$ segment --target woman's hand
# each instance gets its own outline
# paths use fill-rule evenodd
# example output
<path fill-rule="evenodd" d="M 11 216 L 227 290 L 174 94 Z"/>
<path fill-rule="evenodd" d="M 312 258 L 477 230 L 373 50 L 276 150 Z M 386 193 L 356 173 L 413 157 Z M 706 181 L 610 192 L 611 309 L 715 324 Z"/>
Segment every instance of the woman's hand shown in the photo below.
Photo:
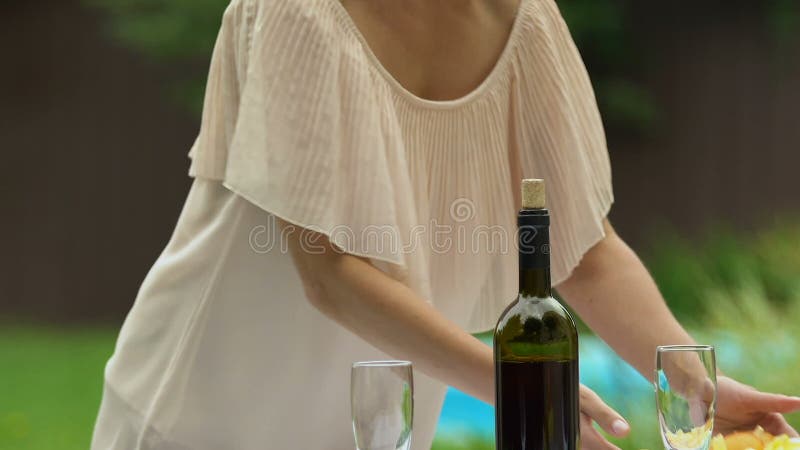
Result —
<path fill-rule="evenodd" d="M 715 424 L 715 433 L 727 433 L 738 430 L 750 430 L 760 425 L 769 433 L 777 435 L 784 433 L 796 438 L 799 434 L 788 424 L 782 414 L 800 410 L 800 398 L 776 394 L 762 393 L 751 387 L 738 382 L 725 376 L 719 376 L 717 383 L 718 397 Z"/>
<path fill-rule="evenodd" d="M 599 396 L 591 390 L 582 384 L 580 390 L 580 401 L 581 417 L 580 422 L 581 444 L 581 448 L 585 450 L 619 450 L 618 447 L 606 440 L 598 430 L 594 428 L 593 422 L 596 422 L 604 431 L 616 437 L 624 437 L 629 433 L 630 428 L 627 422 L 615 411 L 605 404 Z"/>
<path fill-rule="evenodd" d="M 559 292 L 597 334 L 613 347 L 615 351 L 651 380 L 655 371 L 655 350 L 658 345 L 675 344 L 694 344 L 694 341 L 675 319 L 667 307 L 652 278 L 636 255 L 615 232 L 606 219 L 604 223 L 606 236 L 584 255 L 579 265 L 568 279 L 557 286 Z M 797 435 L 780 414 L 800 410 L 800 399 L 773 394 L 761 393 L 750 387 L 723 376 L 718 376 L 718 398 L 716 416 L 716 432 L 728 432 L 737 429 L 751 429 L 759 424 L 773 434 Z M 598 437 L 586 428 L 584 434 L 584 446 L 591 447 Z"/>

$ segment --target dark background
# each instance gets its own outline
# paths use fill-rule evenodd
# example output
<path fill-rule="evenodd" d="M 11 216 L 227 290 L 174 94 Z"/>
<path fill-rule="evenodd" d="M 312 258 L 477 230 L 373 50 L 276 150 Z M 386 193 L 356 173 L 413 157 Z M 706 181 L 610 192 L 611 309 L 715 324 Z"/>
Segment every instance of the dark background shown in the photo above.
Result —
<path fill-rule="evenodd" d="M 71 0 L 5 1 L 0 6 L 0 142 L 3 158 L 0 186 L 2 257 L 0 261 L 0 314 L 50 321 L 119 321 L 127 311 L 147 270 L 168 240 L 189 186 L 187 153 L 199 128 L 198 115 L 174 101 L 166 85 L 188 74 L 203 78 L 209 61 L 155 61 L 108 38 L 104 13 Z M 797 119 L 800 102 L 800 39 L 776 40 L 746 3 L 674 2 L 641 2 L 633 11 L 635 53 L 632 76 L 651 93 L 659 112 L 646 132 L 610 125 L 608 129 L 616 199 L 611 218 L 621 235 L 645 253 L 655 228 L 666 227 L 693 237 L 717 221 L 745 231 L 770 223 L 775 218 L 800 211 L 800 127 Z M 602 62 L 586 58 L 593 76 Z"/>

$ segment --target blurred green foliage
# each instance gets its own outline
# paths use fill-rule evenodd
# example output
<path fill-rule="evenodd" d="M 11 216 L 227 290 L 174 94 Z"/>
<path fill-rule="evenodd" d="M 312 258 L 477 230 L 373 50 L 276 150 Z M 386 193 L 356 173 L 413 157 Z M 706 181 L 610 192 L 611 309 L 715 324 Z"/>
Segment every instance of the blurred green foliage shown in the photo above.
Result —
<path fill-rule="evenodd" d="M 776 41 L 780 43 L 788 41 L 795 36 L 800 28 L 800 4 L 795 0 L 772 0 L 770 1 L 765 1 L 763 6 L 765 9 L 768 25 L 773 34 Z"/>
<path fill-rule="evenodd" d="M 651 130 L 658 117 L 659 108 L 651 93 L 634 78 L 646 60 L 644 50 L 638 47 L 633 12 L 638 3 L 633 0 L 560 0 L 558 3 L 592 75 L 599 104 L 607 125 L 641 133 Z M 89 4 L 107 12 L 109 33 L 125 45 L 159 61 L 207 61 L 213 47 L 222 13 L 230 0 L 83 0 Z M 778 42 L 784 42 L 800 28 L 800 4 L 795 0 L 763 0 L 757 5 Z M 179 81 L 173 88 L 172 96 L 198 113 L 201 109 L 206 73 L 199 72 L 192 77 Z M 698 14 L 702 9 L 692 9 L 692 14 Z"/>
<path fill-rule="evenodd" d="M 160 63 L 180 63 L 189 66 L 195 64 L 206 69 L 189 72 L 182 78 L 175 81 L 169 86 L 169 94 L 177 103 L 186 107 L 199 116 L 202 109 L 203 95 L 205 88 L 207 65 L 214 46 L 222 15 L 230 0 L 83 0 L 85 4 L 103 10 L 106 14 L 107 20 L 105 24 L 106 33 L 123 46 L 130 48 Z"/>
<path fill-rule="evenodd" d="M 213 47 L 222 14 L 228 2 L 224 0 L 84 0 L 90 5 L 108 10 L 110 20 L 108 24 L 109 31 L 122 42 L 155 58 L 165 60 L 176 58 L 183 59 L 197 57 L 208 58 Z"/>
<path fill-rule="evenodd" d="M 774 226 L 754 233 L 737 233 L 724 226 L 716 226 L 707 235 L 705 239 L 693 240 L 682 238 L 673 232 L 660 231 L 657 235 L 661 236 L 643 256 L 660 289 L 676 316 L 684 323 L 692 325 L 702 320 L 719 307 L 716 303 L 709 301 L 709 297 L 739 292 L 746 287 L 752 289 L 757 287 L 759 292 L 754 293 L 766 299 L 777 308 L 784 308 L 800 295 L 800 220 L 779 220 Z"/>
<path fill-rule="evenodd" d="M 658 114 L 657 104 L 648 91 L 634 79 L 636 70 L 645 60 L 636 45 L 631 15 L 632 2 L 627 0 L 560 0 L 558 4 L 592 77 L 598 103 L 607 125 L 638 132 L 648 131 L 655 122 Z"/>

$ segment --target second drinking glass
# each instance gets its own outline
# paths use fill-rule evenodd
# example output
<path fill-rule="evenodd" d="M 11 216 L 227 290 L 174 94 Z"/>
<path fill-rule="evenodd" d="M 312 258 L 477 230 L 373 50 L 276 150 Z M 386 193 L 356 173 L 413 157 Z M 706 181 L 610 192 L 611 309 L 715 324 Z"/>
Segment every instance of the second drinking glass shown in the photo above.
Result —
<path fill-rule="evenodd" d="M 353 429 L 358 450 L 410 450 L 413 415 L 413 380 L 411 363 L 406 361 L 374 361 L 353 363 L 351 374 L 351 402 Z"/>
<path fill-rule="evenodd" d="M 716 399 L 716 368 L 714 347 L 701 345 L 658 346 L 657 354 L 655 380 L 656 400 L 662 439 L 667 450 L 707 450 L 712 437 Z"/>

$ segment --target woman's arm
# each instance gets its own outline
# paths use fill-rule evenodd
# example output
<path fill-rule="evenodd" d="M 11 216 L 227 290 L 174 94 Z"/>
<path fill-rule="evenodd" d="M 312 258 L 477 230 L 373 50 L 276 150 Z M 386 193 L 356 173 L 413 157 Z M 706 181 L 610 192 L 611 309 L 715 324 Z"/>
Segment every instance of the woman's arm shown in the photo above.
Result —
<path fill-rule="evenodd" d="M 695 343 L 691 337 L 677 321 L 669 310 L 655 283 L 638 257 L 615 232 L 609 223 L 604 221 L 606 237 L 586 253 L 579 265 L 568 279 L 557 286 L 557 290 L 593 330 L 641 373 L 652 381 L 655 368 L 655 352 L 658 345 Z M 717 430 L 725 432 L 739 428 L 750 428 L 760 424 L 773 433 L 786 433 L 797 435 L 780 414 L 800 410 L 800 398 L 762 393 L 724 376 L 718 376 Z"/>
<path fill-rule="evenodd" d="M 494 371 L 492 350 L 443 316 L 440 312 L 405 285 L 393 279 L 362 258 L 336 250 L 325 235 L 300 228 L 279 220 L 281 227 L 292 231 L 282 233 L 288 238 L 289 249 L 304 285 L 306 295 L 311 304 L 327 316 L 376 347 L 396 358 L 413 360 L 418 369 L 490 404 L 494 403 Z M 315 252 L 307 252 L 309 239 L 313 242 Z"/>
<path fill-rule="evenodd" d="M 303 283 L 307 298 L 322 313 L 378 348 L 394 357 L 414 361 L 415 368 L 490 404 L 494 404 L 494 363 L 491 349 L 450 321 L 436 309 L 403 284 L 391 278 L 364 259 L 336 250 L 324 235 L 299 228 L 278 220 Z M 592 421 L 596 421 L 606 432 L 623 437 L 629 430 L 627 423 L 588 388 L 581 386 L 580 399 L 582 415 L 581 428 L 584 449 L 611 450 L 617 449 L 593 428 Z M 309 239 L 314 244 L 314 252 L 307 251 Z"/>
<path fill-rule="evenodd" d="M 606 237 L 588 251 L 570 277 L 555 288 L 590 327 L 620 355 L 651 381 L 655 368 L 655 352 L 658 345 L 695 344 L 694 340 L 677 321 L 668 308 L 655 283 L 642 263 L 634 252 L 616 233 L 607 220 L 604 223 Z"/>

